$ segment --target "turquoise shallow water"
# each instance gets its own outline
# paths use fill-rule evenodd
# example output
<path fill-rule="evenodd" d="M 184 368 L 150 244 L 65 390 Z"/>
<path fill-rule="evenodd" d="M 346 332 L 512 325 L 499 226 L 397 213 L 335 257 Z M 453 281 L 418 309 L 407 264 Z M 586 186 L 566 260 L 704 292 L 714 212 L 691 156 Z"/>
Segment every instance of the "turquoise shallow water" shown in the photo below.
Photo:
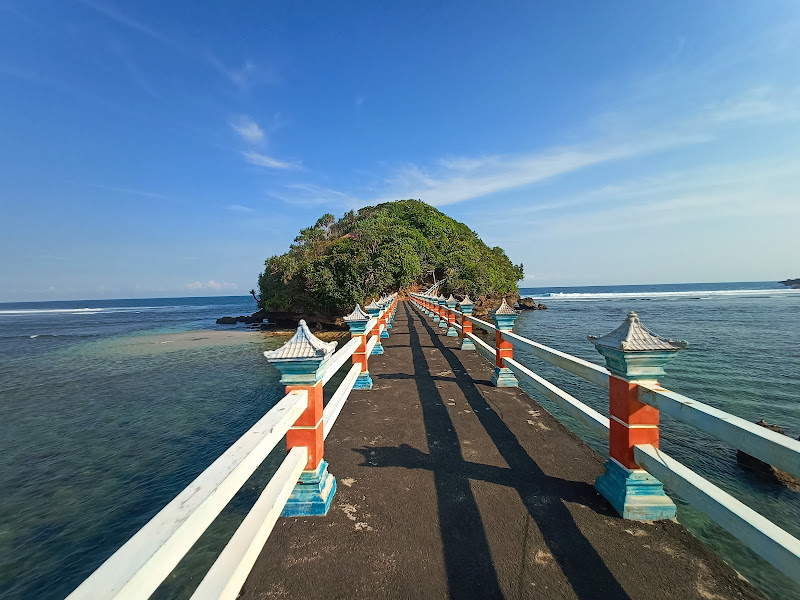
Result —
<path fill-rule="evenodd" d="M 204 330 L 231 330 L 213 325 L 216 316 L 253 312 L 250 297 L 105 301 L 0 305 L 0 559 L 0 599 L 62 599 L 283 396 L 277 373 L 260 354 L 277 345 L 283 340 L 256 336 L 215 337 Z M 661 286 L 535 290 L 535 294 L 549 305 L 549 310 L 522 313 L 516 331 L 552 346 L 598 362 L 600 358 L 586 339 L 587 333 L 602 334 L 617 326 L 630 308 L 638 311 L 644 323 L 660 334 L 689 340 L 691 346 L 669 365 L 665 386 L 752 420 L 763 417 L 785 426 L 794 437 L 800 434 L 800 355 L 796 341 L 800 328 L 800 293 L 778 291 L 773 284 L 697 284 L 671 291 Z M 799 536 L 800 495 L 749 477 L 736 466 L 733 450 L 674 421 L 664 423 L 664 447 L 676 457 Z M 159 591 L 158 598 L 187 598 L 267 480 L 285 452 L 279 446 Z M 680 519 L 744 574 L 775 598 L 800 598 L 798 588 L 688 506 L 680 506 Z M 524 361 L 587 403 L 605 412 L 604 393 L 527 356 Z M 600 451 L 603 443 L 563 418 Z M 537 398 L 558 417 L 558 409 Z"/>
<path fill-rule="evenodd" d="M 683 286 L 627 286 L 600 288 L 522 289 L 522 293 L 545 301 L 549 310 L 523 312 L 516 322 L 515 331 L 542 343 L 601 364 L 602 358 L 587 339 L 588 334 L 602 335 L 619 326 L 630 309 L 636 311 L 647 328 L 668 338 L 688 340 L 689 346 L 667 365 L 667 376 L 661 380 L 663 386 L 754 422 L 761 418 L 783 426 L 795 440 L 800 433 L 800 290 L 784 290 L 772 283 L 690 284 Z M 800 494 L 756 478 L 739 468 L 732 447 L 669 417 L 662 419 L 662 449 L 800 538 Z M 679 520 L 772 598 L 800 598 L 800 587 L 769 565 L 696 510 L 679 503 Z M 515 352 L 533 369 L 602 413 L 607 414 L 607 393 L 522 352 Z M 604 442 L 564 414 L 546 398 L 533 396 L 600 452 L 607 448 Z"/>

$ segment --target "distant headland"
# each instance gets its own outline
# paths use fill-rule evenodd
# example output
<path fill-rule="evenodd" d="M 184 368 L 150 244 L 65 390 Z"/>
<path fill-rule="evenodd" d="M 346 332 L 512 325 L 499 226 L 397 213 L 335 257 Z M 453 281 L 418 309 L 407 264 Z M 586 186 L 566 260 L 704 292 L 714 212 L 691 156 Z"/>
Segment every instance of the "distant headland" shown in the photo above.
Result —
<path fill-rule="evenodd" d="M 792 279 L 789 279 L 781 281 L 779 283 L 784 285 L 785 286 L 800 289 L 800 278 L 796 278 Z"/>

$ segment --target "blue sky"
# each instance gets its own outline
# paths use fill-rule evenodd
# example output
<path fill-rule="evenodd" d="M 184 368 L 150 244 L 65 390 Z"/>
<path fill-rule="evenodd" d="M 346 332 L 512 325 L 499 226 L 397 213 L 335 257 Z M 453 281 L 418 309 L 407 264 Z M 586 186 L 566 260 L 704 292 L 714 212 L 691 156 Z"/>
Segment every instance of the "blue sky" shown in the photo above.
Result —
<path fill-rule="evenodd" d="M 299 230 L 321 216 L 397 198 L 419 198 L 437 206 L 525 265 L 524 286 L 766 280 L 800 276 L 800 4 L 794 1 L 614 2 L 360 2 L 316 3 L 0 0 L 0 301 L 247 293 L 268 255 L 283 252 Z"/>

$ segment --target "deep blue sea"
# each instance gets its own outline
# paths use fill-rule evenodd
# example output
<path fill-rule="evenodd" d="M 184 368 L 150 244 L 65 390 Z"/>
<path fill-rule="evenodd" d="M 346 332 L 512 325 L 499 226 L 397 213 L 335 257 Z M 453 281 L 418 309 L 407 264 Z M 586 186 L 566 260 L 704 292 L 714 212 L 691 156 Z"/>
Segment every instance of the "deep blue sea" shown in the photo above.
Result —
<path fill-rule="evenodd" d="M 284 339 L 213 324 L 217 316 L 253 313 L 255 302 L 248 296 L 0 304 L 0 599 L 62 599 L 283 396 L 277 375 L 260 353 L 281 343 Z M 664 336 L 688 340 L 690 345 L 668 365 L 664 386 L 753 421 L 763 418 L 784 426 L 792 437 L 800 436 L 800 291 L 762 282 L 744 283 L 522 289 L 548 305 L 548 311 L 526 311 L 517 319 L 516 331 L 551 346 L 601 363 L 586 334 L 604 334 L 620 324 L 629 310 L 636 310 L 647 327 Z M 800 494 L 758 480 L 737 467 L 734 450 L 677 422 L 664 419 L 663 449 L 795 534 L 800 536 Z M 278 447 L 156 595 L 161 598 L 186 598 L 266 482 L 284 452 Z M 771 597 L 800 599 L 800 589 L 699 514 L 681 503 L 678 518 Z M 525 363 L 597 409 L 606 412 L 604 393 L 519 352 Z M 542 398 L 535 398 L 601 452 L 604 445 Z"/>

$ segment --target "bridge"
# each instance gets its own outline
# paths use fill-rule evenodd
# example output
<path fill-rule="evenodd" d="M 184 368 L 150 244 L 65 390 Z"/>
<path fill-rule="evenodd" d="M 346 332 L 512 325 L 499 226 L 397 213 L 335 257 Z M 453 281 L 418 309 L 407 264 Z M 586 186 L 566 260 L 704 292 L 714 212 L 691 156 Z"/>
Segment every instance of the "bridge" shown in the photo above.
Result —
<path fill-rule="evenodd" d="M 208 572 L 200 580 L 192 598 L 762 598 L 761 594 L 675 520 L 675 504 L 663 487 L 695 506 L 795 581 L 800 581 L 800 541 L 659 449 L 659 414 L 663 412 L 800 478 L 800 443 L 659 386 L 666 362 L 685 345 L 650 333 L 633 312 L 615 332 L 592 339 L 606 366 L 583 360 L 513 333 L 517 313 L 503 301 L 488 322 L 472 315 L 473 302 L 429 294 L 384 297 L 345 316 L 352 338 L 339 349 L 316 338 L 302 321 L 293 339 L 265 356 L 279 370 L 287 395 L 74 591 L 69 599 L 149 598 L 267 456 L 286 439 L 286 457 Z M 586 383 L 608 390 L 608 413 L 603 415 L 535 373 L 515 349 L 565 370 Z M 600 456 L 536 403 L 538 393 L 609 441 L 607 456 Z"/>

